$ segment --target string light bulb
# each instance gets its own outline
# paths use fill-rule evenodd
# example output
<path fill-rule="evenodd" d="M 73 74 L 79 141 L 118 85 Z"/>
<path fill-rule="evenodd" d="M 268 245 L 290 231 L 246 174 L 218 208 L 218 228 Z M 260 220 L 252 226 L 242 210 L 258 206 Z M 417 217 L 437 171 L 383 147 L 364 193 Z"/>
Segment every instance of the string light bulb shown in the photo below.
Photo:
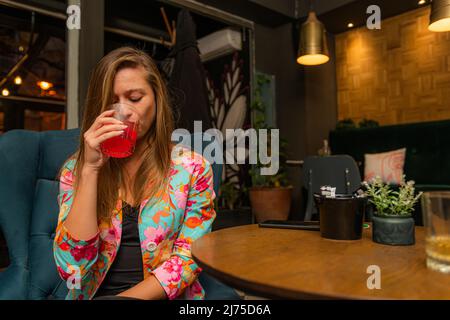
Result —
<path fill-rule="evenodd" d="M 53 84 L 49 82 L 45 81 L 40 81 L 37 83 L 39 87 L 43 90 L 47 90 L 51 88 L 52 86 L 53 88 Z"/>
<path fill-rule="evenodd" d="M 20 76 L 16 76 L 14 80 L 14 83 L 17 85 L 21 85 L 22 83 L 22 78 Z"/>

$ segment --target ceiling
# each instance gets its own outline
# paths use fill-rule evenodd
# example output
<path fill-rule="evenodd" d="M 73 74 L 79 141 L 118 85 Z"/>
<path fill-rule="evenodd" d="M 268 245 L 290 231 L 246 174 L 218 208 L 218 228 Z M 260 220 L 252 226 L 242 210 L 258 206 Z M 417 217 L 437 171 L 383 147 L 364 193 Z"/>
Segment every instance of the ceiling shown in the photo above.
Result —
<path fill-rule="evenodd" d="M 317 0 L 312 2 L 313 10 L 319 15 L 326 13 L 343 6 L 356 1 L 357 0 Z M 305 17 L 309 10 L 309 0 L 297 0 L 299 12 L 298 17 Z"/>
<path fill-rule="evenodd" d="M 336 34 L 347 31 L 348 30 L 347 23 L 352 22 L 356 28 L 365 25 L 369 16 L 366 12 L 369 5 L 378 5 L 381 10 L 381 18 L 384 19 L 401 14 L 405 12 L 419 8 L 422 5 L 418 5 L 418 0 L 358 0 L 350 2 L 332 10 L 323 13 L 319 15 L 319 19 L 325 24 L 327 31 Z M 427 6 L 431 0 L 427 0 Z M 330 0 L 321 0 L 325 2 Z"/>
<path fill-rule="evenodd" d="M 161 37 L 168 39 L 168 34 L 160 8 L 163 7 L 170 22 L 174 20 L 176 21 L 180 8 L 173 6 L 161 1 L 135 0 L 123 0 L 119 1 L 105 1 L 105 25 L 110 26 L 114 26 L 118 21 L 116 20 L 126 20 L 138 25 L 153 29 L 154 36 L 158 38 Z M 226 27 L 225 24 L 201 15 L 191 12 L 191 14 L 196 24 L 197 34 L 198 39 L 210 33 Z"/>
<path fill-rule="evenodd" d="M 319 18 L 325 25 L 328 31 L 335 34 L 343 32 L 347 30 L 347 23 L 351 21 L 356 26 L 364 25 L 368 16 L 366 10 L 369 5 L 376 5 L 380 6 L 383 19 L 411 10 L 418 8 L 418 0 L 314 0 L 312 3 L 313 10 L 318 14 Z M 220 9 L 253 21 L 259 24 L 270 27 L 275 27 L 298 20 L 302 21 L 306 18 L 310 5 L 310 0 L 229 0 L 225 1 L 221 0 L 197 0 L 197 1 Z"/>
<path fill-rule="evenodd" d="M 284 24 L 306 19 L 311 3 L 320 20 L 325 24 L 328 32 L 335 34 L 347 31 L 347 23 L 351 21 L 356 26 L 364 25 L 368 16 L 366 10 L 369 5 L 379 5 L 382 13 L 382 19 L 414 9 L 418 7 L 418 0 L 225 0 L 194 0 L 197 2 L 205 4 L 244 18 L 265 26 L 274 28 Z M 114 18 L 123 19 L 159 30 L 156 35 L 167 38 L 166 27 L 159 11 L 160 6 L 165 8 L 170 20 L 176 19 L 179 8 L 175 5 L 171 5 L 169 0 L 150 1 L 146 0 L 127 0 L 109 1 L 105 0 L 106 24 L 114 24 Z M 224 27 L 222 23 L 197 14 L 193 14 L 197 26 L 198 38 Z M 45 7 L 52 8 L 64 12 L 66 0 L 20 0 L 20 2 L 39 5 Z"/>
<path fill-rule="evenodd" d="M 197 1 L 246 18 L 260 24 L 272 27 L 276 27 L 299 18 L 306 17 L 308 13 L 310 5 L 310 0 L 229 0 L 225 1 L 221 0 L 197 0 Z M 318 15 L 326 13 L 358 0 L 316 0 L 312 2 L 314 9 Z"/>

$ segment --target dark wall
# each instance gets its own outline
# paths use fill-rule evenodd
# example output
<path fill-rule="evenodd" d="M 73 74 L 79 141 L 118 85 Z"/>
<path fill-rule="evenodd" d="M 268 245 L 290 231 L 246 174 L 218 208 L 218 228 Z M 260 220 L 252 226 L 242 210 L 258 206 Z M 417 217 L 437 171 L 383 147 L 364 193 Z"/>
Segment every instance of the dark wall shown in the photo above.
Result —
<path fill-rule="evenodd" d="M 337 120 L 337 95 L 336 72 L 335 47 L 334 36 L 329 34 L 328 37 L 328 42 L 330 53 L 330 60 L 325 64 L 318 66 L 314 66 L 304 67 L 305 83 L 304 81 L 305 91 L 306 123 L 306 143 L 307 147 L 306 152 L 307 155 L 317 154 L 317 152 L 323 145 L 323 140 L 328 138 L 329 131 L 335 128 Z"/>
<path fill-rule="evenodd" d="M 304 82 L 304 75 L 301 71 L 301 68 L 296 64 L 294 55 L 290 24 L 286 24 L 277 28 L 273 28 L 262 26 L 257 24 L 255 28 L 255 51 L 256 69 L 262 72 L 275 75 L 276 89 L 276 100 L 277 125 L 280 130 L 280 135 L 287 140 L 289 144 L 287 152 L 290 159 L 303 159 L 306 151 L 306 128 L 304 124 L 305 115 Z M 288 173 L 291 183 L 294 187 L 292 206 L 292 212 L 296 213 L 300 212 L 302 207 L 301 198 L 301 172 L 300 168 L 288 168 Z"/>
<path fill-rule="evenodd" d="M 256 67 L 258 71 L 275 75 L 276 81 L 276 98 L 277 124 L 280 129 L 280 135 L 288 141 L 289 145 L 287 152 L 292 160 L 302 160 L 309 155 L 315 155 L 327 137 L 330 130 L 334 128 L 337 120 L 337 103 L 334 49 L 334 37 L 329 35 L 330 60 L 326 65 L 304 67 L 296 63 L 296 52 L 292 35 L 292 25 L 288 23 L 276 28 L 265 27 L 257 24 L 255 30 L 255 41 Z M 291 215 L 291 219 L 299 219 L 303 218 L 302 179 L 302 171 L 300 167 L 288 167 L 288 174 L 291 182 L 294 187 Z"/>

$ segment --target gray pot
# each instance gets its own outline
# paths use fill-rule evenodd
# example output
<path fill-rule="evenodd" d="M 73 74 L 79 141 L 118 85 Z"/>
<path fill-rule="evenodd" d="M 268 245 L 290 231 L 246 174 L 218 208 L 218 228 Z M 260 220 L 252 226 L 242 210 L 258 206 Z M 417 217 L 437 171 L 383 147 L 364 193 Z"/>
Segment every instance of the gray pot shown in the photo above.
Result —
<path fill-rule="evenodd" d="M 390 245 L 413 245 L 415 242 L 415 222 L 412 217 L 394 216 L 385 217 L 376 215 L 373 215 L 372 220 L 372 231 L 373 241 L 378 243 Z"/>

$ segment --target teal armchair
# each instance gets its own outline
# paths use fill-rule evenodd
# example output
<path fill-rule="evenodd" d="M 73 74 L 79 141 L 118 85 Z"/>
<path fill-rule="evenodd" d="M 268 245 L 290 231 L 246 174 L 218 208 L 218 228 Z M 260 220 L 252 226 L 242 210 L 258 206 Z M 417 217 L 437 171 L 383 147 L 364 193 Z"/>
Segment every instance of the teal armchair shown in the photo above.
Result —
<path fill-rule="evenodd" d="M 65 282 L 61 280 L 57 272 L 53 256 L 52 247 L 58 215 L 57 195 L 59 190 L 57 176 L 62 163 L 78 148 L 79 129 L 61 131 L 35 132 L 23 130 L 13 130 L 0 136 L 0 226 L 8 246 L 10 264 L 4 271 L 0 272 L 0 299 L 64 299 L 67 293 L 67 288 Z M 206 299 L 240 299 L 233 289 L 202 272 L 199 279 L 206 291 Z M 220 182 L 222 166 L 218 164 L 213 164 L 214 180 L 214 188 L 217 195 Z"/>

